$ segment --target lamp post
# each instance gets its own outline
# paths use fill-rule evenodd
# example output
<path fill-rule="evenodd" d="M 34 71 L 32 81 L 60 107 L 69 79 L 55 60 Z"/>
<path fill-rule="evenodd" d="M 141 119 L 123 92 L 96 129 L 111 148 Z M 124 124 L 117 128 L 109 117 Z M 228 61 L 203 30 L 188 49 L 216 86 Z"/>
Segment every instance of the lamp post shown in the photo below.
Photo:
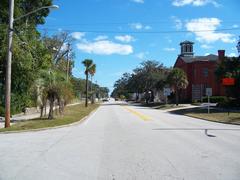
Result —
<path fill-rule="evenodd" d="M 22 18 L 30 15 L 38 11 L 43 9 L 47 9 L 51 8 L 55 9 L 60 8 L 56 5 L 48 6 L 41 7 L 24 15 L 21 16 L 14 19 L 14 0 L 9 0 L 9 18 L 8 37 L 8 49 L 7 56 L 6 69 L 5 88 L 5 128 L 11 127 L 10 126 L 10 119 L 11 113 L 10 109 L 11 103 L 11 71 L 12 57 L 13 47 L 12 49 L 13 33 L 13 27 L 14 21 L 18 20 Z"/>

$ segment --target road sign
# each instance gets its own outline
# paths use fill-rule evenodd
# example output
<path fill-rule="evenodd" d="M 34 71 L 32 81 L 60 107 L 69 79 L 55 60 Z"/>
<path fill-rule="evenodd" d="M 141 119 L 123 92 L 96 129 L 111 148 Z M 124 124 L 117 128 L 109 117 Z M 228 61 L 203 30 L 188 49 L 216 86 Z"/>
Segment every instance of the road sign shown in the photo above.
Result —
<path fill-rule="evenodd" d="M 169 88 L 164 88 L 163 91 L 164 96 L 169 96 L 171 93 L 171 89 Z"/>
<path fill-rule="evenodd" d="M 210 96 L 212 96 L 212 88 L 206 88 L 206 94 L 208 97 L 208 115 L 210 112 Z"/>
<path fill-rule="evenodd" d="M 212 88 L 206 88 L 206 95 L 208 96 L 212 96 Z"/>
<path fill-rule="evenodd" d="M 231 86 L 235 85 L 235 79 L 233 78 L 223 78 L 222 80 L 222 84 L 226 86 Z"/>

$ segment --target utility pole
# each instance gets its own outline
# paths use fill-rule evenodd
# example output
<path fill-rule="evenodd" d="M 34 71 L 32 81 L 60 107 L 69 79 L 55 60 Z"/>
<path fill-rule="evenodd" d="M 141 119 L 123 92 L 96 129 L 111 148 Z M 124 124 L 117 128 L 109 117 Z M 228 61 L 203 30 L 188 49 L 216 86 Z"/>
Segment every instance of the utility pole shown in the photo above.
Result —
<path fill-rule="evenodd" d="M 11 127 L 10 126 L 10 118 L 11 110 L 10 112 L 11 98 L 11 73 L 12 55 L 12 48 L 13 30 L 13 24 L 14 18 L 13 20 L 14 8 L 14 0 L 9 0 L 9 19 L 8 36 L 8 49 L 6 67 L 6 71 L 5 88 L 5 128 Z"/>
<path fill-rule="evenodd" d="M 93 91 L 93 75 L 91 75 L 91 88 L 90 86 L 91 90 L 91 104 L 94 104 Z"/>
<path fill-rule="evenodd" d="M 70 49 L 70 45 L 68 42 L 67 47 L 67 70 L 66 71 L 67 75 L 66 73 L 67 81 L 68 83 L 69 77 L 69 68 L 70 64 L 69 53 Z"/>

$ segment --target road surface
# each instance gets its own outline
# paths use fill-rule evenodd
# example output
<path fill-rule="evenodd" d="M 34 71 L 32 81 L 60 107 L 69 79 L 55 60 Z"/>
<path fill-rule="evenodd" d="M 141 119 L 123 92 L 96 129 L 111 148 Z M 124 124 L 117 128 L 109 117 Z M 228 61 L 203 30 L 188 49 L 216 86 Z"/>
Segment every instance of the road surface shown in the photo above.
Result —
<path fill-rule="evenodd" d="M 0 134 L 0 180 L 18 179 L 23 180 L 92 180 L 146 180 L 150 179 L 163 180 L 240 180 L 240 126 L 227 125 L 205 121 L 183 116 L 170 114 L 162 111 L 142 107 L 105 103 L 85 121 L 75 126 L 36 132 L 30 132 L 14 134 Z"/>

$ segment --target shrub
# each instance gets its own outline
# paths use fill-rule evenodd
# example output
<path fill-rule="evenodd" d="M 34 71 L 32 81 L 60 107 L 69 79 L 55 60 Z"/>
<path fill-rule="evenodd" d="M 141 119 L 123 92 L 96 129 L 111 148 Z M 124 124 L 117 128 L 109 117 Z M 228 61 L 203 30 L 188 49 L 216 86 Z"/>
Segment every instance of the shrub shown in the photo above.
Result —
<path fill-rule="evenodd" d="M 211 96 L 210 98 L 210 102 L 213 103 L 222 103 L 227 101 L 227 98 L 224 96 Z M 208 102 L 208 97 L 204 97 L 203 100 L 203 102 Z"/>
<path fill-rule="evenodd" d="M 226 108 L 239 107 L 240 107 L 240 101 L 238 99 L 230 98 L 229 99 L 225 99 L 225 101 L 221 102 L 218 103 L 218 107 Z"/>

